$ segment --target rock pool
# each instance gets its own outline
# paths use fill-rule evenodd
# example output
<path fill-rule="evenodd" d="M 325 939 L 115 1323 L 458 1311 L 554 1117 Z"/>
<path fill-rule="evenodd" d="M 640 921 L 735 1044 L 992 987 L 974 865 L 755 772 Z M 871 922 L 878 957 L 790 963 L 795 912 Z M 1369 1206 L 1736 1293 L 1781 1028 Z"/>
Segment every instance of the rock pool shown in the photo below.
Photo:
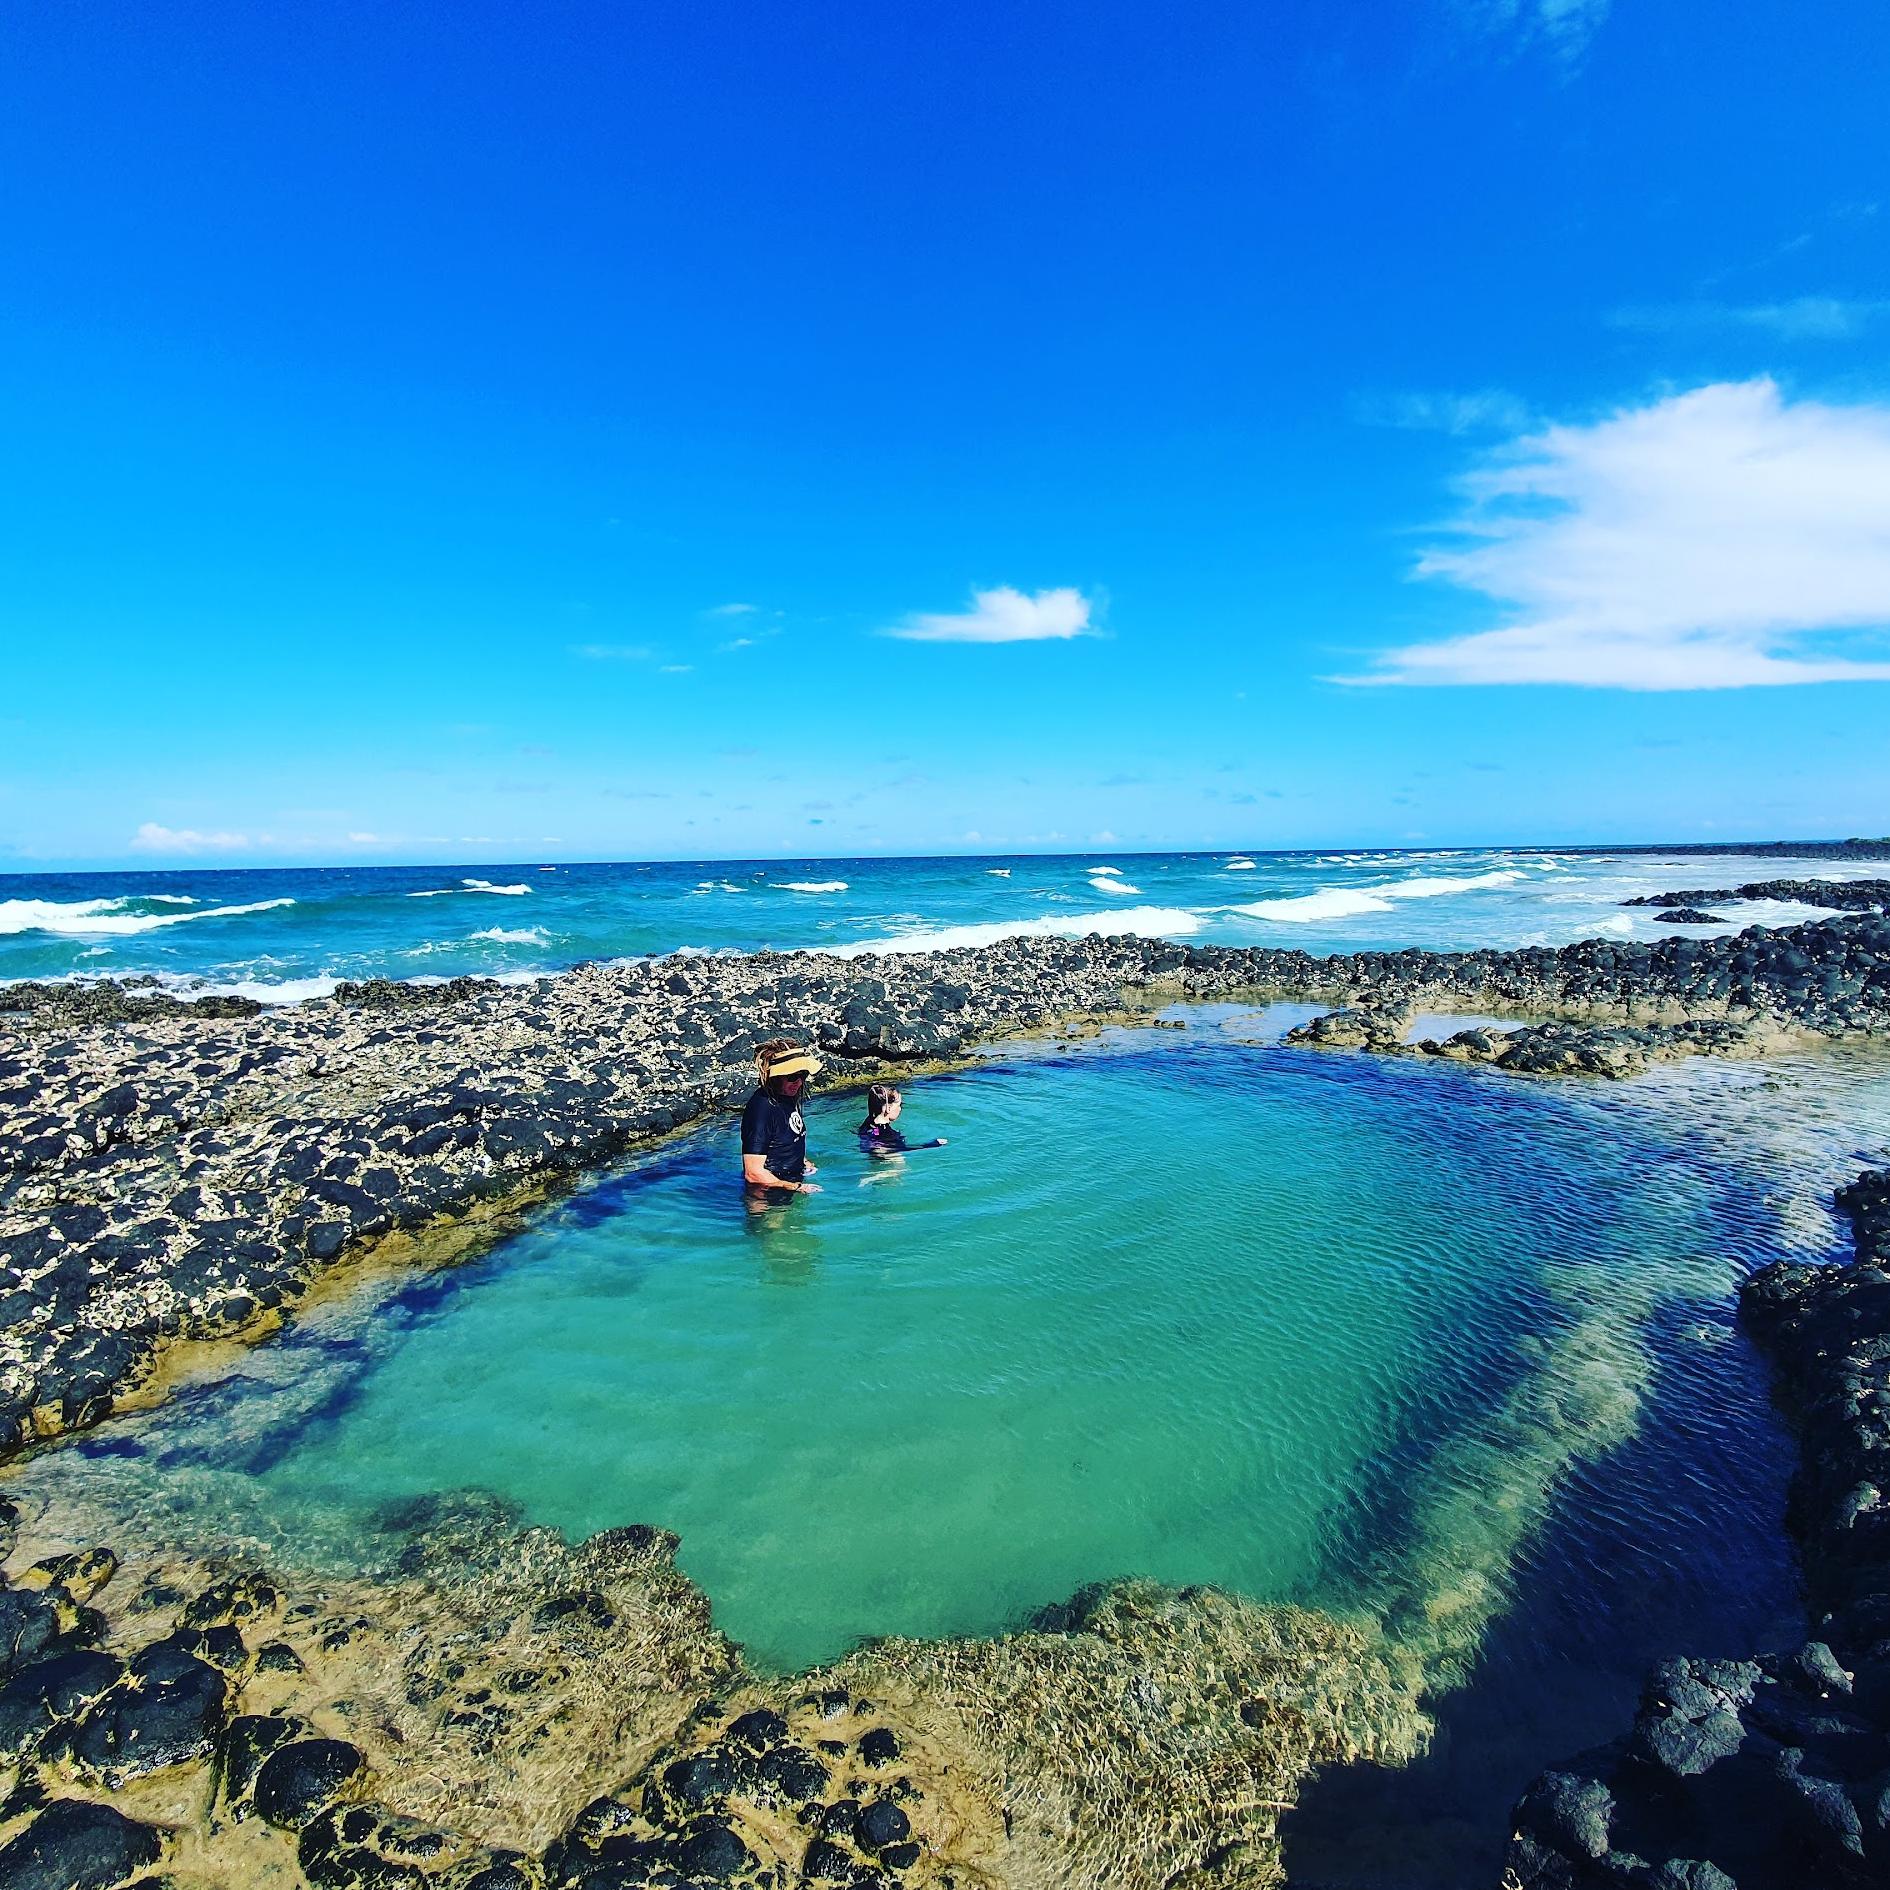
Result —
<path fill-rule="evenodd" d="M 833 1659 L 869 1636 L 991 1636 L 1105 1577 L 1205 1584 L 1381 1623 L 1439 1697 L 1462 1684 L 1456 1774 L 1444 1754 L 1422 1762 L 1462 1819 L 1487 1818 L 1542 1763 L 1609 1729 L 1652 1659 L 1682 1647 L 1739 1647 L 1789 1632 L 1795 1584 L 1779 1522 L 1790 1453 L 1732 1312 L 1738 1279 L 1783 1251 L 1825 1252 L 1835 1239 L 1822 1194 L 1856 1159 L 1856 1123 L 1882 1135 L 1890 1086 L 1869 1059 L 1679 1069 L 1610 1088 L 1284 1048 L 1252 1015 L 1196 1012 L 1187 1031 L 1118 1030 L 911 1085 L 904 1128 L 951 1144 L 878 1165 L 856 1152 L 853 1099 L 820 1100 L 809 1114 L 825 1194 L 757 1215 L 744 1211 L 727 1128 L 696 1132 L 547 1208 L 473 1263 L 369 1286 L 307 1312 L 286 1336 L 188 1381 L 165 1407 L 17 1467 L 12 1486 L 50 1500 L 74 1491 L 178 1540 L 239 1541 L 307 1566 L 374 1570 L 396 1555 L 414 1496 L 477 1487 L 571 1538 L 637 1520 L 680 1532 L 680 1564 L 757 1667 L 786 1671 Z M 1296 1840 L 1323 1866 L 1368 1880 L 1368 1865 L 1316 1790 Z"/>

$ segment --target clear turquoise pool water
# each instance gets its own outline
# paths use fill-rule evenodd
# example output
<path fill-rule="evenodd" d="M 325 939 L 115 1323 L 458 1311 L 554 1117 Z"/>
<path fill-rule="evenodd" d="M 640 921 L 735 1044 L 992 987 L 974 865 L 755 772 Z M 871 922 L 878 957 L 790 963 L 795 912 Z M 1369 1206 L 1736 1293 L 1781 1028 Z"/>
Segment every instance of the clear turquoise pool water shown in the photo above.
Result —
<path fill-rule="evenodd" d="M 721 1626 L 764 1665 L 795 1669 L 879 1634 L 995 1633 L 1096 1578 L 1137 1574 L 1382 1615 L 1454 1674 L 1511 1604 L 1548 1528 L 1560 1530 L 1551 1606 L 1605 1583 L 1623 1518 L 1644 1518 L 1655 1556 L 1685 1553 L 1688 1585 L 1719 1618 L 1791 1605 L 1777 1518 L 1788 1455 L 1731 1314 L 1737 1278 L 1773 1253 L 1830 1240 L 1814 1171 L 1841 1130 L 1807 1132 L 1796 1183 L 1782 1183 L 1779 1152 L 1727 1127 L 1728 1109 L 1768 1121 L 1764 1097 L 1542 1083 L 1244 1043 L 1211 1015 L 1187 1033 L 1125 1032 L 1068 1052 L 1034 1053 L 912 1088 L 904 1126 L 951 1143 L 881 1166 L 858 1153 L 851 1100 L 816 1102 L 810 1134 L 827 1192 L 757 1216 L 743 1207 L 729 1130 L 699 1132 L 560 1203 L 480 1261 L 328 1309 L 150 1417 L 42 1462 L 40 1474 L 140 1476 L 174 1513 L 371 1565 L 404 1497 L 478 1486 L 572 1537 L 635 1520 L 671 1527 Z"/>

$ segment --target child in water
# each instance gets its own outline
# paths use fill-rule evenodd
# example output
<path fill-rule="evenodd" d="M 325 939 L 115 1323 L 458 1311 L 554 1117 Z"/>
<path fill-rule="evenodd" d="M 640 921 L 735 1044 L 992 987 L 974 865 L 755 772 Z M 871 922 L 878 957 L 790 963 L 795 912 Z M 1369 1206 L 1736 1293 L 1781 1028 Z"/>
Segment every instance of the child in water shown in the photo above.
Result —
<path fill-rule="evenodd" d="M 928 1148 L 945 1146 L 948 1138 L 938 1137 L 924 1144 L 911 1145 L 896 1126 L 903 1104 L 901 1092 L 891 1084 L 874 1084 L 869 1089 L 866 1115 L 858 1130 L 860 1145 L 865 1152 L 876 1155 L 903 1153 L 914 1147 Z"/>

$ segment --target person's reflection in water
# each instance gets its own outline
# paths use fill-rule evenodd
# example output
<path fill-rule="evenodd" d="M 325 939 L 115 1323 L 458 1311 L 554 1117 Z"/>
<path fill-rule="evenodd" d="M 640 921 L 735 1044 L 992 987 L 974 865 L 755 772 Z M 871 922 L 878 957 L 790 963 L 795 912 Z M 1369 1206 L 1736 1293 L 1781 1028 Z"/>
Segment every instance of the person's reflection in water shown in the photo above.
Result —
<path fill-rule="evenodd" d="M 799 1287 L 812 1283 L 825 1234 L 817 1218 L 797 1210 L 789 1197 L 777 1203 L 745 1201 L 744 1232 L 758 1243 L 755 1252 L 764 1282 L 772 1286 Z"/>

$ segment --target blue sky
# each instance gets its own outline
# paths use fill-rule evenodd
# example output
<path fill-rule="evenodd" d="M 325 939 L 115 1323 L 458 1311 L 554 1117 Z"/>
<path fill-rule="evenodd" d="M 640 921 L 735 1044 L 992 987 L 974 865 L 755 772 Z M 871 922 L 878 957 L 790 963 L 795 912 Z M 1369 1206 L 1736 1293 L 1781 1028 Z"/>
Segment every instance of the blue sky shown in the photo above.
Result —
<path fill-rule="evenodd" d="M 16 13 L 0 68 L 0 482 L 0 862 L 84 864 L 829 854 L 1083 847 L 1807 836 L 1890 830 L 1890 134 L 1890 15 L 1851 4 L 1452 0 L 1426 6 L 604 5 L 263 8 L 179 2 Z"/>

